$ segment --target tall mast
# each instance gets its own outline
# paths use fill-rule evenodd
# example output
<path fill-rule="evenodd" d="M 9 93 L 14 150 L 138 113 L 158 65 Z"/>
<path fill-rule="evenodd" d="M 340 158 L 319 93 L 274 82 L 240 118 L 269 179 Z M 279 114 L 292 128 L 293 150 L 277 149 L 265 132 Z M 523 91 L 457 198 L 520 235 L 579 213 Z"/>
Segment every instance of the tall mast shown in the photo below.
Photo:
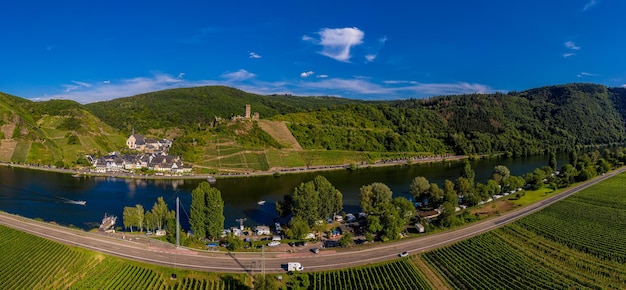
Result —
<path fill-rule="evenodd" d="M 177 249 L 180 245 L 180 232 L 179 213 L 179 198 L 177 195 L 176 200 L 176 243 Z"/>

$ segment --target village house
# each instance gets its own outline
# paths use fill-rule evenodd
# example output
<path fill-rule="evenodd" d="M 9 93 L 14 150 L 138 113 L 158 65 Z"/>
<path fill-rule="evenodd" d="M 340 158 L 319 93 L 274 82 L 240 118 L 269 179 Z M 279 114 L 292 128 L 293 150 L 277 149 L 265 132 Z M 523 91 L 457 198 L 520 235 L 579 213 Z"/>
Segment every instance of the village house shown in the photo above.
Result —
<path fill-rule="evenodd" d="M 184 164 L 180 157 L 176 156 L 171 156 L 160 154 L 150 153 L 146 153 L 135 155 L 120 155 L 117 151 L 105 156 L 98 158 L 89 157 L 93 160 L 92 164 L 95 172 L 99 173 L 112 172 L 130 172 L 134 170 L 140 170 L 144 168 L 158 172 L 163 173 L 179 174 L 190 173 L 192 170 L 192 166 Z"/>
<path fill-rule="evenodd" d="M 172 145 L 172 141 L 166 139 L 160 140 L 153 139 L 147 138 L 143 135 L 135 133 L 133 128 L 133 133 L 129 136 L 126 142 L 128 149 L 140 151 L 148 153 L 154 153 L 167 152 Z"/>

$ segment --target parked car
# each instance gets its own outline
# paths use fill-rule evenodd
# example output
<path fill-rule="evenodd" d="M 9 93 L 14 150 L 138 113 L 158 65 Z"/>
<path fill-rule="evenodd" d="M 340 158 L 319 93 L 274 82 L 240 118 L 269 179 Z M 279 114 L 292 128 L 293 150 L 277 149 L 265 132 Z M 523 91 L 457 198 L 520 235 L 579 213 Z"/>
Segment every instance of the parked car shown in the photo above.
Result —
<path fill-rule="evenodd" d="M 273 241 L 267 244 L 269 247 L 275 247 L 280 245 L 281 243 L 278 241 Z"/>
<path fill-rule="evenodd" d="M 405 251 L 401 253 L 400 252 L 399 257 L 404 257 L 408 256 L 409 253 L 407 252 L 409 251 Z"/>
<path fill-rule="evenodd" d="M 320 249 L 318 248 L 312 248 L 311 250 L 313 253 L 318 254 L 320 251 Z"/>

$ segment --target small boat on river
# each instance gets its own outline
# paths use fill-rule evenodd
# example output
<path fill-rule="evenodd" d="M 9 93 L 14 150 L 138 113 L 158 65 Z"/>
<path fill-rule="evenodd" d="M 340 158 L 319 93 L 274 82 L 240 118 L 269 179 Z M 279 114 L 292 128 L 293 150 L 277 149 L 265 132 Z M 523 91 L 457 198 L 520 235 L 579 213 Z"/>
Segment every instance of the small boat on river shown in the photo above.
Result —
<path fill-rule="evenodd" d="M 216 182 L 216 178 L 212 176 L 208 176 L 207 179 L 207 183 L 208 181 L 211 185 L 212 184 Z"/>
<path fill-rule="evenodd" d="M 116 222 L 117 217 L 113 215 L 110 216 L 106 214 L 102 220 L 101 224 L 99 228 L 100 231 L 104 231 L 105 232 L 113 230 L 113 228 Z"/>
<path fill-rule="evenodd" d="M 264 205 L 266 201 L 265 200 L 261 200 L 257 202 L 257 204 L 262 206 L 263 205 Z"/>

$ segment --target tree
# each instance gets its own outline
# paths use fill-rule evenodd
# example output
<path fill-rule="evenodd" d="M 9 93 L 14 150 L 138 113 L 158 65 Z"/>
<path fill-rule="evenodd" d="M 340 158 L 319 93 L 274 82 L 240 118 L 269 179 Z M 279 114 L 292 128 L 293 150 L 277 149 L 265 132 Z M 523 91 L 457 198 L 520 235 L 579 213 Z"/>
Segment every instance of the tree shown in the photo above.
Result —
<path fill-rule="evenodd" d="M 190 212 L 190 226 L 197 238 L 202 238 L 206 237 L 212 240 L 214 240 L 220 237 L 224 226 L 224 203 L 221 196 L 221 192 L 217 189 L 210 186 L 209 182 L 202 182 L 192 192 L 192 200 Z"/>
<path fill-rule="evenodd" d="M 404 225 L 404 217 L 401 216 L 399 210 L 395 207 L 393 203 L 388 203 L 383 204 L 380 208 L 380 220 L 383 227 L 382 232 L 383 236 L 394 241 L 400 237 L 400 233 Z"/>
<path fill-rule="evenodd" d="M 294 217 L 299 216 L 310 225 L 314 223 L 318 220 L 328 218 L 326 217 L 320 217 L 319 212 L 320 198 L 318 193 L 315 189 L 315 184 L 312 182 L 304 182 L 294 189 L 292 196 L 292 212 Z"/>
<path fill-rule="evenodd" d="M 343 197 L 340 191 L 335 188 L 327 179 L 322 176 L 317 176 L 311 181 L 302 183 L 294 189 L 292 194 L 284 197 L 283 201 L 277 204 L 277 209 L 281 215 L 291 212 L 295 216 L 299 216 L 311 227 L 317 220 L 324 220 L 342 210 L 343 206 L 342 201 Z"/>
<path fill-rule="evenodd" d="M 255 275 L 253 285 L 254 285 L 254 289 L 261 290 L 277 290 L 279 289 L 277 285 L 275 285 L 275 280 L 273 276 L 269 276 L 258 274 L 260 275 Z"/>
<path fill-rule="evenodd" d="M 135 213 L 135 216 L 136 226 L 138 226 L 140 232 L 143 232 L 144 222 L 145 218 L 145 214 L 143 206 L 139 204 L 137 204 L 134 209 Z"/>
<path fill-rule="evenodd" d="M 488 195 L 488 196 L 492 196 L 499 193 L 500 191 L 500 186 L 495 180 L 491 180 L 491 179 L 487 181 L 485 188 Z"/>
<path fill-rule="evenodd" d="M 134 227 L 136 223 L 135 208 L 133 207 L 124 207 L 123 212 L 123 223 L 125 228 L 130 228 L 130 231 L 133 232 L 133 227 Z"/>
<path fill-rule="evenodd" d="M 380 232 L 383 228 L 383 224 L 382 226 L 379 216 L 369 214 L 366 218 L 367 227 L 367 231 L 371 233 L 376 233 Z"/>
<path fill-rule="evenodd" d="M 346 247 L 350 245 L 354 242 L 353 234 L 349 232 L 344 232 L 339 240 L 339 245 L 342 247 Z"/>
<path fill-rule="evenodd" d="M 571 164 L 567 163 L 569 164 L 564 164 L 561 168 L 560 174 L 563 180 L 565 181 L 566 185 L 572 184 L 575 180 L 575 178 L 578 174 L 575 167 Z"/>
<path fill-rule="evenodd" d="M 472 193 L 473 192 L 473 188 L 470 182 L 467 178 L 462 177 L 458 177 L 456 182 L 455 185 L 455 189 L 458 194 L 464 196 Z"/>
<path fill-rule="evenodd" d="M 444 190 L 440 189 L 438 185 L 435 183 L 431 183 L 429 188 L 428 195 L 429 203 L 434 207 L 436 207 L 441 204 L 445 194 Z"/>
<path fill-rule="evenodd" d="M 603 174 L 610 171 L 611 167 L 611 165 L 606 159 L 602 158 L 600 158 L 597 162 L 597 173 L 599 174 Z"/>
<path fill-rule="evenodd" d="M 464 165 L 461 170 L 460 173 L 460 177 L 466 178 L 470 183 L 472 186 L 474 183 L 475 173 L 471 166 L 471 164 L 469 160 L 465 159 L 464 161 Z"/>
<path fill-rule="evenodd" d="M 293 206 L 293 200 L 292 195 L 288 194 L 287 194 L 283 196 L 283 200 L 281 201 L 276 202 L 276 209 L 279 215 L 279 216 L 283 217 L 287 216 L 293 212 L 291 210 Z"/>
<path fill-rule="evenodd" d="M 525 181 L 530 185 L 533 190 L 537 190 L 538 189 L 543 185 L 543 181 L 546 177 L 546 173 L 542 170 L 538 168 L 532 172 L 525 175 Z"/>
<path fill-rule="evenodd" d="M 143 206 L 138 204 L 134 207 L 124 207 L 123 212 L 123 223 L 125 228 L 130 228 L 131 232 L 133 232 L 133 227 L 137 227 L 141 233 L 143 231 L 144 219 L 145 219 Z"/>
<path fill-rule="evenodd" d="M 502 165 L 496 165 L 492 174 L 492 179 L 499 183 L 501 183 L 502 180 L 508 178 L 510 175 L 510 171 L 506 166 Z"/>
<path fill-rule="evenodd" d="M 166 222 L 169 210 L 167 205 L 164 200 L 162 196 L 157 198 L 157 202 L 153 205 L 152 212 L 153 216 L 154 214 L 154 219 L 156 223 L 156 226 L 159 230 L 163 229 Z"/>
<path fill-rule="evenodd" d="M 415 208 L 411 202 L 407 199 L 403 197 L 397 197 L 392 200 L 392 203 L 396 209 L 398 211 L 399 215 L 403 221 L 402 224 L 404 225 L 410 222 L 411 218 L 415 215 Z"/>
<path fill-rule="evenodd" d="M 333 186 L 324 176 L 318 175 L 312 180 L 319 195 L 321 204 L 318 208 L 319 210 L 319 215 L 322 217 L 327 217 L 331 215 L 335 215 L 343 209 L 343 197 L 342 193 Z"/>
<path fill-rule="evenodd" d="M 578 160 L 578 155 L 576 151 L 575 150 L 571 150 L 569 153 L 569 164 L 570 164 L 575 167 L 577 166 Z"/>
<path fill-rule="evenodd" d="M 392 198 L 392 192 L 390 188 L 386 185 L 382 183 L 372 183 L 372 184 L 364 186 L 360 188 L 360 193 L 361 207 L 364 212 L 369 213 L 375 212 L 378 207 L 385 203 L 389 203 Z"/>
<path fill-rule="evenodd" d="M 149 230 L 153 230 L 157 228 L 157 222 L 155 216 L 152 212 L 153 211 L 146 211 L 145 216 L 145 221 L 146 229 Z"/>
<path fill-rule="evenodd" d="M 306 221 L 305 221 L 299 216 L 294 216 L 289 222 L 289 227 L 286 233 L 289 238 L 294 239 L 300 240 L 304 238 L 310 231 L 311 230 L 309 226 Z"/>
<path fill-rule="evenodd" d="M 448 227 L 454 224 L 456 219 L 455 212 L 455 205 L 452 204 L 452 202 L 447 201 L 443 203 L 443 208 L 441 214 L 439 215 L 439 219 L 441 223 L 442 226 L 447 227 Z"/>
<path fill-rule="evenodd" d="M 555 171 L 557 170 L 557 162 L 556 155 L 552 150 L 549 154 L 549 159 L 548 166 L 550 166 L 554 172 Z"/>
<path fill-rule="evenodd" d="M 425 195 L 430 188 L 430 186 L 429 182 L 425 177 L 419 176 L 413 179 L 409 187 L 410 191 L 411 194 L 416 201 L 420 201 L 424 199 L 426 197 Z"/>
<path fill-rule="evenodd" d="M 523 177 L 517 176 L 510 176 L 510 177 L 504 180 L 503 180 L 501 185 L 503 190 L 508 191 L 513 190 L 524 187 L 526 183 L 526 181 Z"/>
<path fill-rule="evenodd" d="M 235 236 L 231 233 L 226 237 L 227 249 L 230 251 L 234 251 L 244 246 L 245 242 L 239 238 L 240 237 Z"/>
<path fill-rule="evenodd" d="M 455 207 L 458 206 L 458 195 L 455 189 L 454 190 L 455 184 L 451 181 L 446 179 L 444 182 L 444 198 L 443 202 L 450 202 L 454 208 Z"/>
<path fill-rule="evenodd" d="M 454 188 L 455 188 L 455 184 L 451 181 L 447 179 L 444 182 L 443 188 L 444 192 L 444 195 L 446 195 L 450 193 L 454 193 L 456 196 L 456 192 Z"/>

